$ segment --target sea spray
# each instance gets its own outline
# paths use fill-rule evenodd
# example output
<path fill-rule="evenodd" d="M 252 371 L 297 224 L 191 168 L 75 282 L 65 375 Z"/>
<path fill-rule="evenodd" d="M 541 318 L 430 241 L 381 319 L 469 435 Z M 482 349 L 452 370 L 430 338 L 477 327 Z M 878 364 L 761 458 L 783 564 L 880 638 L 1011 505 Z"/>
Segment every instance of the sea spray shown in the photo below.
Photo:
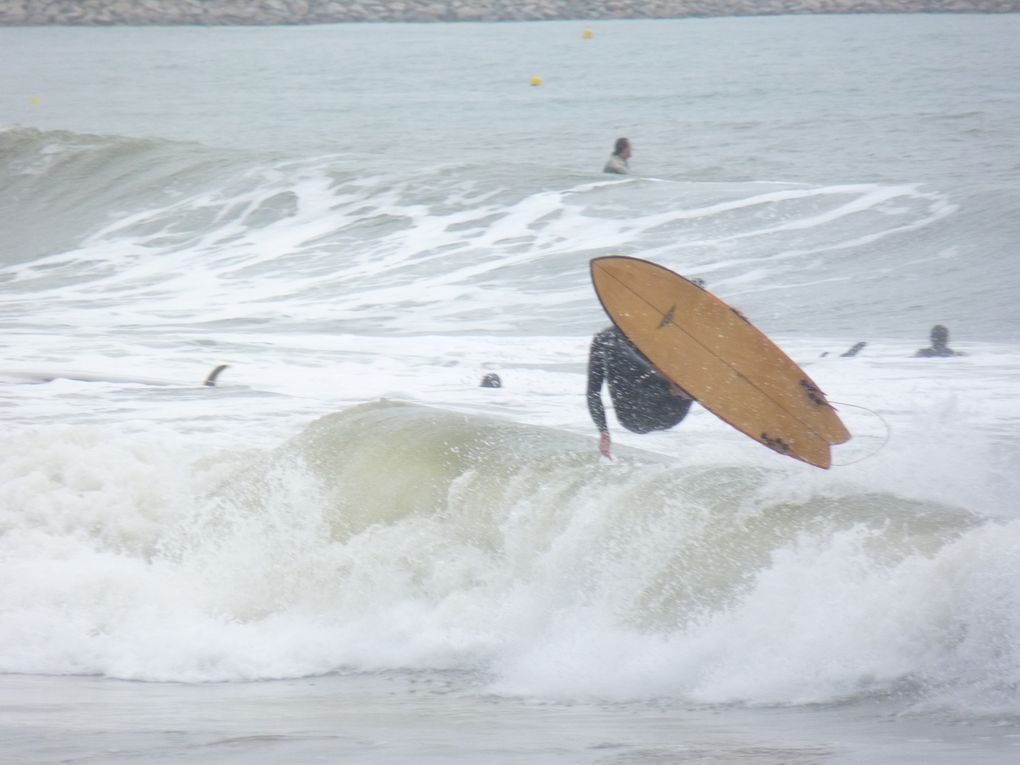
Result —
<path fill-rule="evenodd" d="M 51 673 L 96 673 L 125 678 L 179 680 L 265 679 L 355 669 L 482 669 L 501 692 L 566 697 L 634 698 L 667 694 L 705 701 L 806 703 L 909 688 L 919 701 L 959 686 L 991 703 L 1007 694 L 1017 652 L 1010 640 L 1016 597 L 994 584 L 1009 580 L 1019 528 L 940 505 L 857 491 L 806 497 L 782 490 L 782 471 L 732 467 L 683 468 L 655 455 L 623 448 L 616 463 L 601 462 L 586 440 L 565 433 L 397 402 L 378 402 L 325 417 L 245 469 L 234 468 L 185 502 L 181 489 L 199 492 L 203 483 L 138 481 L 66 495 L 65 522 L 37 528 L 38 505 L 29 503 L 20 519 L 9 514 L 4 538 L 5 582 L 33 580 L 31 588 L 3 588 L 5 668 Z M 94 513 L 116 491 L 156 493 L 146 535 L 110 534 L 133 515 L 124 510 L 105 521 Z M 89 442 L 68 443 L 74 454 L 93 453 L 93 468 L 73 457 L 80 470 L 98 477 L 108 464 Z M 159 452 L 131 450 L 137 472 L 165 475 Z M 55 477 L 83 487 L 90 478 Z"/>

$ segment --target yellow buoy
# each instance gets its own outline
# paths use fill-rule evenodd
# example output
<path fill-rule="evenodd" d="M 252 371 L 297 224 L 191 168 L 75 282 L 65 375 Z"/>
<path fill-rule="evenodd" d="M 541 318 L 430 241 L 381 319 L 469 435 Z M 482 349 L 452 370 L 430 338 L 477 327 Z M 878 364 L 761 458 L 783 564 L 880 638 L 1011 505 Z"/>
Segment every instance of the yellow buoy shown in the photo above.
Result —
<path fill-rule="evenodd" d="M 41 98 L 38 96 L 32 96 L 30 100 L 30 105 L 34 107 L 40 105 L 41 103 Z"/>
<path fill-rule="evenodd" d="M 543 78 L 536 75 L 531 78 L 531 86 L 540 86 L 543 82 Z"/>
<path fill-rule="evenodd" d="M 582 34 L 582 35 L 584 39 L 592 39 L 593 37 L 593 31 L 589 28 L 585 28 Z"/>

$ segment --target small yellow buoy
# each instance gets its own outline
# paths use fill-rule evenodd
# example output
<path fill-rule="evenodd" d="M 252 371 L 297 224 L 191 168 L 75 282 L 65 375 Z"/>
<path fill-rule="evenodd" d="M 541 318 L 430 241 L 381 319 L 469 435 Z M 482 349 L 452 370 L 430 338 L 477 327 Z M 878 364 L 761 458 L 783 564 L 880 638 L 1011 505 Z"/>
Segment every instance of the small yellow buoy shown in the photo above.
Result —
<path fill-rule="evenodd" d="M 41 98 L 38 96 L 32 96 L 30 100 L 30 105 L 34 107 L 41 105 Z"/>
<path fill-rule="evenodd" d="M 531 86 L 540 86 L 543 82 L 543 78 L 536 75 L 531 78 Z"/>
<path fill-rule="evenodd" d="M 593 39 L 593 31 L 589 28 L 585 28 L 582 34 L 583 39 Z"/>

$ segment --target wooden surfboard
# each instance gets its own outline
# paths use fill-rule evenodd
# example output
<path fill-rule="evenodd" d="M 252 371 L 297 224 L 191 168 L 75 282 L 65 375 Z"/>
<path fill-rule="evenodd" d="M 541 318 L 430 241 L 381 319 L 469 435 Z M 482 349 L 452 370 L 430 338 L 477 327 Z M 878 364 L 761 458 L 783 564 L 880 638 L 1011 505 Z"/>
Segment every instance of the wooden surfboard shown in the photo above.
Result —
<path fill-rule="evenodd" d="M 746 435 L 780 453 L 825 469 L 831 466 L 830 445 L 846 442 L 851 436 L 821 390 L 795 362 L 741 314 L 703 288 L 664 267 L 637 258 L 616 256 L 592 259 L 591 274 L 598 297 L 613 322 L 662 375 L 685 390 L 710 411 Z"/>

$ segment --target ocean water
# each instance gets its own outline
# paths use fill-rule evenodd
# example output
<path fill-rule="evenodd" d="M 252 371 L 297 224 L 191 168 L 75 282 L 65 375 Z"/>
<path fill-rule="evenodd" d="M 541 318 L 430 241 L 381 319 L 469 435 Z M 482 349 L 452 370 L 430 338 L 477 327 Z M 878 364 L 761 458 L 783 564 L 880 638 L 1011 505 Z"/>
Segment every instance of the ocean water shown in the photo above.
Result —
<path fill-rule="evenodd" d="M 714 763 L 1014 763 L 1020 755 L 1020 260 L 1019 16 L 918 15 L 565 23 L 219 28 L 0 29 L 0 759 L 5 762 Z M 589 282 L 588 260 L 607 253 L 643 257 L 704 280 L 803 365 L 837 405 L 853 435 L 826 472 L 772 453 L 699 408 L 671 432 L 635 436 L 611 422 L 616 459 L 600 459 L 584 399 L 587 343 L 607 323 Z M 958 358 L 913 359 L 935 322 L 949 326 Z M 636 147 L 628 178 L 599 172 L 619 135 Z M 488 371 L 501 375 L 502 389 L 478 387 Z M 215 388 L 201 383 L 216 365 L 227 364 Z M 839 355 L 858 340 L 868 344 L 852 359 Z"/>

